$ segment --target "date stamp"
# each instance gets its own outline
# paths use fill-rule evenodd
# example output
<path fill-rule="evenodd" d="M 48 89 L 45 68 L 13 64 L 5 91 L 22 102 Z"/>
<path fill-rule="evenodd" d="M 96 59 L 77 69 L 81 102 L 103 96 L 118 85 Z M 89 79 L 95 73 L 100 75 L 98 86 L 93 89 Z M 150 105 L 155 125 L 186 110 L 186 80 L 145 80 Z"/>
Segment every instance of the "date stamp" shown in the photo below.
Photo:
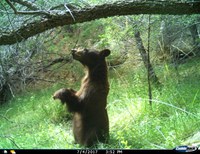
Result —
<path fill-rule="evenodd" d="M 97 154 L 98 152 L 98 150 L 77 150 L 77 154 Z"/>

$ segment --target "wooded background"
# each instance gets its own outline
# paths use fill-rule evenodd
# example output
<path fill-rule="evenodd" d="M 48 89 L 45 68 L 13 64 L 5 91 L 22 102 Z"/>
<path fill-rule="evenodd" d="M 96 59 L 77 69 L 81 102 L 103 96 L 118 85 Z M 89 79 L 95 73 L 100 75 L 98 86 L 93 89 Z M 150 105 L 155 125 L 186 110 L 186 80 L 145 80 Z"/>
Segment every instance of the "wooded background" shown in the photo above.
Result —
<path fill-rule="evenodd" d="M 109 116 L 110 132 L 110 140 L 108 144 L 98 144 L 96 149 L 171 149 L 181 145 L 200 145 L 200 92 L 199 88 L 200 82 L 200 0 L 194 0 L 97 0 L 0 0 L 0 131 L 0 149 L 59 149 L 68 149 L 83 148 L 73 143 L 73 136 L 71 130 L 71 115 L 67 112 L 66 107 L 51 98 L 52 94 L 57 90 L 64 87 L 78 90 L 82 78 L 84 74 L 82 66 L 71 57 L 71 49 L 80 47 L 101 50 L 107 48 L 111 50 L 111 55 L 107 58 L 110 88 L 107 108 Z"/>
<path fill-rule="evenodd" d="M 0 70 L 1 74 L 0 89 L 1 102 L 5 101 L 7 96 L 14 96 L 16 91 L 24 89 L 27 84 L 37 80 L 41 80 L 49 82 L 56 81 L 51 78 L 41 77 L 48 72 L 52 74 L 54 67 L 51 67 L 60 63 L 66 64 L 71 62 L 70 49 L 77 46 L 101 48 L 112 48 L 114 57 L 109 62 L 110 67 L 115 67 L 126 62 L 129 56 L 137 55 L 137 48 L 139 52 L 146 69 L 150 68 L 151 75 L 155 83 L 160 83 L 158 79 L 151 63 L 148 63 L 147 52 L 147 47 L 149 40 L 151 44 L 150 48 L 153 61 L 160 61 L 171 60 L 177 68 L 178 61 L 187 57 L 199 55 L 200 44 L 199 37 L 200 1 L 118 1 L 111 1 L 107 2 L 101 1 L 45 1 L 35 0 L 31 1 L 21 0 L 6 0 L 0 2 L 0 43 L 1 47 Z M 151 29 L 150 34 L 151 36 L 150 41 L 147 36 L 149 26 Z M 52 49 L 52 41 L 57 47 L 57 49 Z M 143 41 L 140 35 L 144 37 Z M 61 41 L 64 46 L 60 45 Z"/>

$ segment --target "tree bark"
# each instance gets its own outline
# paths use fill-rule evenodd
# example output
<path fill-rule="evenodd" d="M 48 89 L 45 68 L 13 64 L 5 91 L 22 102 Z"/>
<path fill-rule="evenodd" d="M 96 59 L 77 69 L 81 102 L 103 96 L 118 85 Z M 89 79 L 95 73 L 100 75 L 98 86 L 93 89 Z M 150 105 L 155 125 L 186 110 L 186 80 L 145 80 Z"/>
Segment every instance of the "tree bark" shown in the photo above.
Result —
<path fill-rule="evenodd" d="M 200 44 L 198 40 L 200 39 L 199 35 L 198 30 L 197 24 L 193 24 L 190 28 L 190 30 L 192 37 L 194 49 L 194 53 L 199 55 L 199 53 L 198 53 L 200 50 Z"/>
<path fill-rule="evenodd" d="M 43 32 L 50 29 L 60 26 L 73 24 L 85 22 L 97 19 L 110 17 L 115 16 L 127 15 L 150 14 L 169 14 L 173 15 L 190 14 L 200 14 L 200 2 L 195 2 L 191 1 L 187 2 L 180 2 L 176 1 L 172 2 L 168 1 L 139 1 L 131 0 L 129 1 L 119 1 L 112 3 L 108 3 L 100 5 L 93 6 L 81 8 L 75 7 L 69 8 L 71 9 L 57 11 L 54 15 L 53 11 L 55 10 L 41 11 L 46 13 L 45 14 L 49 12 L 49 16 L 46 16 L 46 18 L 42 18 L 36 21 L 31 22 L 25 25 L 22 25 L 21 27 L 10 32 L 1 33 L 0 38 L 0 45 L 8 45 L 16 43 Z M 44 14 L 40 15 L 44 17 Z M 38 16 L 38 11 L 37 14 Z"/>
<path fill-rule="evenodd" d="M 135 38 L 137 46 L 138 49 L 142 58 L 142 60 L 144 64 L 146 69 L 149 73 L 149 78 L 152 83 L 155 83 L 159 85 L 160 83 L 157 76 L 156 75 L 152 65 L 151 66 L 150 60 L 148 60 L 147 52 L 146 51 L 143 44 L 142 40 L 140 36 L 140 33 L 138 32 L 135 33 Z"/>

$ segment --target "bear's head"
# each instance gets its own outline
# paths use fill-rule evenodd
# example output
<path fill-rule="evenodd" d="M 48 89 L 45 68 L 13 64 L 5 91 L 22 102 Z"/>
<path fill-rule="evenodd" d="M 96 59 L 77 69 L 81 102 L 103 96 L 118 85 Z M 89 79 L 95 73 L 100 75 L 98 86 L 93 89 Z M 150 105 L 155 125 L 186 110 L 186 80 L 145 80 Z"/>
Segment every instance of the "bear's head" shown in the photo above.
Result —
<path fill-rule="evenodd" d="M 93 67 L 97 65 L 102 62 L 105 62 L 105 57 L 106 57 L 110 55 L 110 51 L 109 49 L 105 49 L 99 52 L 99 51 L 87 49 L 72 49 L 72 55 L 74 59 L 79 61 L 80 62 L 84 65 L 89 67 Z"/>

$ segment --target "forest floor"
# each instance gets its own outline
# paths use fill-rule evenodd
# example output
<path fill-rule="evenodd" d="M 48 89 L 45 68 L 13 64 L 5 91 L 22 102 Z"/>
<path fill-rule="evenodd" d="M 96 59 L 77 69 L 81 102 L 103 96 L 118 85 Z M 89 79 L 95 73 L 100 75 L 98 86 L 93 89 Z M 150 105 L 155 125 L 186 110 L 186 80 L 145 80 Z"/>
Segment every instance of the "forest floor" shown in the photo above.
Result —
<path fill-rule="evenodd" d="M 123 65 L 118 68 L 109 71 L 110 92 L 109 92 L 107 109 L 108 109 L 110 128 L 110 140 L 108 144 L 99 143 L 96 148 L 101 149 L 111 149 L 115 148 L 120 149 L 171 149 L 184 144 L 200 143 L 200 138 L 194 136 L 199 134 L 200 128 L 200 59 L 192 59 L 178 66 L 178 71 L 175 70 L 172 64 L 165 64 L 154 66 L 161 83 L 162 87 L 153 86 L 153 93 L 152 106 L 149 105 L 148 94 L 148 89 L 146 79 L 146 72 L 143 66 L 132 69 L 129 65 Z M 83 148 L 73 142 L 72 126 L 71 119 L 72 117 L 61 103 L 52 99 L 52 94 L 57 90 L 62 88 L 60 84 L 56 84 L 40 90 L 40 88 L 30 90 L 18 95 L 7 103 L 3 104 L 0 108 L 0 149 L 66 149 Z M 77 83 L 75 89 L 78 89 Z M 71 87 L 70 83 L 68 86 Z"/>

